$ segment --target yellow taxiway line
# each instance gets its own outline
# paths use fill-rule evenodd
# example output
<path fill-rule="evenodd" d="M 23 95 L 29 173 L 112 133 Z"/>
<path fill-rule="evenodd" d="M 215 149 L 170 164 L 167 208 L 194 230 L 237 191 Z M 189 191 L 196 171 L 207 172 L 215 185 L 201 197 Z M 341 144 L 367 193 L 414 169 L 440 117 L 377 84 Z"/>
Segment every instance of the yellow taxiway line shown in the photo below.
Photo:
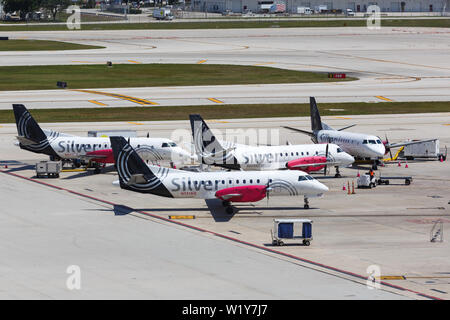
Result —
<path fill-rule="evenodd" d="M 381 100 L 388 101 L 388 102 L 392 102 L 393 100 L 390 99 L 382 96 L 374 96 L 377 98 Z"/>
<path fill-rule="evenodd" d="M 137 104 L 144 105 L 158 105 L 158 103 L 157 103 L 143 99 L 138 98 L 124 95 L 111 93 L 98 91 L 93 90 L 77 89 L 72 89 L 72 91 L 82 92 L 86 93 L 102 95 L 108 96 L 124 100 L 130 101 Z"/>
<path fill-rule="evenodd" d="M 213 98 L 208 98 L 208 100 L 209 100 L 216 103 L 225 103 L 223 101 Z"/>
<path fill-rule="evenodd" d="M 102 106 L 106 106 L 108 105 L 101 102 L 94 100 L 88 100 L 88 102 L 98 105 Z"/>

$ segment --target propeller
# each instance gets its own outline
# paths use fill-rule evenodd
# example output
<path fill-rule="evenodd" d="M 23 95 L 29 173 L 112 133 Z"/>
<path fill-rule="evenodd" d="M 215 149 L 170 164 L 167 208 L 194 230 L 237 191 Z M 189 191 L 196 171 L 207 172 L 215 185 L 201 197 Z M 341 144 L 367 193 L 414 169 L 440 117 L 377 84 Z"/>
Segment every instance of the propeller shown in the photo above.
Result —
<path fill-rule="evenodd" d="M 392 154 L 391 149 L 390 147 L 387 147 L 389 151 L 390 155 L 390 159 L 392 160 L 393 158 Z M 386 139 L 386 143 L 385 147 L 386 149 L 386 145 L 389 146 L 389 143 L 388 138 L 386 133 L 385 135 Z"/>
<path fill-rule="evenodd" d="M 270 191 L 273 189 L 270 187 L 270 182 L 268 181 L 266 185 L 266 191 L 267 205 L 268 207 L 270 195 Z"/>
<path fill-rule="evenodd" d="M 327 143 L 326 148 L 325 154 L 326 162 L 328 162 L 328 156 L 329 148 L 329 144 L 328 145 Z M 327 164 L 325 164 L 324 171 L 324 176 L 326 176 L 327 170 Z"/>

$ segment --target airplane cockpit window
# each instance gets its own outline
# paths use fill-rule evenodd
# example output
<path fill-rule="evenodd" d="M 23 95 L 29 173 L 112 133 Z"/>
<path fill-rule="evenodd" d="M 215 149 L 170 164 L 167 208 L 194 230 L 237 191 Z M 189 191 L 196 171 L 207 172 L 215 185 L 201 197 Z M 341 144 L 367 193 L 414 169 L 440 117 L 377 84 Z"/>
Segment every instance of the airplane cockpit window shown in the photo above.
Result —
<path fill-rule="evenodd" d="M 382 144 L 381 140 L 376 140 L 377 144 Z"/>
<path fill-rule="evenodd" d="M 337 148 L 337 153 L 340 153 L 344 151 L 340 148 Z"/>
<path fill-rule="evenodd" d="M 368 140 L 363 140 L 363 144 L 368 144 Z"/>
<path fill-rule="evenodd" d="M 304 176 L 306 177 L 306 179 L 310 180 L 314 180 L 314 178 L 309 175 Z"/>
<path fill-rule="evenodd" d="M 375 140 L 369 140 L 369 143 L 372 144 L 376 144 Z"/>
<path fill-rule="evenodd" d="M 170 147 L 176 147 L 177 146 L 176 143 L 172 142 L 169 143 Z"/>
<path fill-rule="evenodd" d="M 298 182 L 299 181 L 303 181 L 307 180 L 305 176 L 299 176 Z"/>
<path fill-rule="evenodd" d="M 169 147 L 169 144 L 167 143 L 163 143 L 162 145 L 162 149 L 163 148 Z"/>

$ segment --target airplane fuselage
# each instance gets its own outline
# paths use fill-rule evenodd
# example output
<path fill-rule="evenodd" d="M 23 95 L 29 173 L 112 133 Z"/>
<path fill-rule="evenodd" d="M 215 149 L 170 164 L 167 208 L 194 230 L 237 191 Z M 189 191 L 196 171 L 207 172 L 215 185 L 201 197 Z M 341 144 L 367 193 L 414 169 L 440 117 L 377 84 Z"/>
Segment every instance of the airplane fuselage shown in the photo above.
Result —
<path fill-rule="evenodd" d="M 324 185 L 304 172 L 280 171 L 265 171 L 261 172 L 243 171 L 234 171 L 228 172 L 224 171 L 210 172 L 191 172 L 158 167 L 153 166 L 149 166 L 156 176 L 171 194 L 175 198 L 184 198 L 217 199 L 216 192 L 223 189 L 246 186 L 270 186 L 270 196 L 295 196 L 304 195 L 308 197 L 319 197 L 329 189 Z"/>
<path fill-rule="evenodd" d="M 86 137 L 62 135 L 60 136 L 49 136 L 48 139 L 50 146 L 61 159 L 78 159 L 89 156 L 90 153 L 101 150 L 111 149 L 110 139 L 107 137 Z M 171 140 L 163 138 L 130 138 L 130 143 L 143 160 L 148 161 L 159 161 L 168 160 L 176 162 L 183 162 L 188 159 L 190 159 L 190 154 L 183 149 L 175 145 Z M 27 150 L 29 150 L 26 147 L 20 146 Z"/>
<path fill-rule="evenodd" d="M 381 138 L 371 135 L 333 130 L 322 130 L 315 132 L 316 139 L 318 143 L 331 143 L 336 144 L 349 154 L 358 158 L 363 158 L 378 159 L 383 157 L 386 151 L 383 142 L 379 139 Z"/>
<path fill-rule="evenodd" d="M 237 160 L 243 170 L 273 170 L 286 169 L 288 162 L 299 159 L 318 156 L 325 157 L 326 153 L 326 144 L 307 144 L 291 145 L 269 146 L 251 146 L 239 144 L 234 144 L 227 142 L 221 141 L 221 144 L 227 148 L 233 148 L 231 153 Z M 354 158 L 334 144 L 328 144 L 328 158 L 330 162 L 333 162 L 335 166 L 348 166 L 354 162 Z"/>

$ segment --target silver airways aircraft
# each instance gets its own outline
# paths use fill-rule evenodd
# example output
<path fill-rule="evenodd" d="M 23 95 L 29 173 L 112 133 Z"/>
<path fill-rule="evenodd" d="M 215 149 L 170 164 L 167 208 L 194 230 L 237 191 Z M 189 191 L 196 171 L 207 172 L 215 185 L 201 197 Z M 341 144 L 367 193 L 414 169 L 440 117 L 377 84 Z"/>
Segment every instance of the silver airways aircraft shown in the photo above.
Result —
<path fill-rule="evenodd" d="M 307 131 L 290 127 L 284 126 L 284 128 L 309 135 L 314 143 L 332 143 L 336 144 L 346 152 L 358 159 L 370 160 L 374 160 L 373 169 L 377 169 L 377 164 L 379 160 L 393 148 L 429 141 L 432 140 L 426 140 L 391 144 L 388 140 L 382 141 L 379 137 L 362 133 L 344 132 L 342 131 L 356 125 L 355 124 L 336 130 L 321 121 L 320 114 L 314 97 L 310 97 L 311 129 L 313 131 Z"/>
<path fill-rule="evenodd" d="M 142 193 L 147 193 L 165 197 L 176 198 L 220 199 L 228 214 L 233 213 L 232 202 L 254 202 L 262 200 L 267 196 L 304 196 L 304 208 L 309 209 L 308 197 L 321 197 L 325 191 L 329 191 L 327 187 L 304 172 L 282 171 L 224 171 L 194 172 L 147 165 L 123 137 L 110 137 L 121 188 Z"/>
<path fill-rule="evenodd" d="M 40 153 L 49 155 L 51 159 L 55 159 L 70 160 L 79 165 L 79 160 L 86 162 L 92 162 L 96 164 L 96 173 L 100 170 L 98 166 L 99 163 L 105 164 L 114 162 L 109 138 L 105 137 L 83 137 L 70 135 L 48 130 L 42 130 L 26 108 L 20 104 L 14 104 L 13 107 L 18 134 L 17 139 L 18 139 L 20 148 L 36 153 Z M 191 159 L 190 153 L 179 147 L 171 140 L 163 138 L 130 138 L 130 142 L 136 149 L 143 159 L 149 161 L 156 162 L 164 160 L 174 160 L 180 162 Z"/>
<path fill-rule="evenodd" d="M 332 165 L 336 167 L 336 177 L 340 177 L 339 170 L 339 166 L 348 166 L 354 162 L 354 158 L 345 152 L 335 144 L 313 144 L 291 145 L 269 146 L 252 146 L 227 142 L 217 140 L 212 132 L 200 115 L 196 114 L 191 114 L 190 119 L 194 145 L 198 159 L 202 164 L 219 166 L 225 168 L 239 170 L 278 170 L 282 169 L 297 170 L 301 170 L 308 173 L 324 169 L 325 174 L 327 165 Z"/>

